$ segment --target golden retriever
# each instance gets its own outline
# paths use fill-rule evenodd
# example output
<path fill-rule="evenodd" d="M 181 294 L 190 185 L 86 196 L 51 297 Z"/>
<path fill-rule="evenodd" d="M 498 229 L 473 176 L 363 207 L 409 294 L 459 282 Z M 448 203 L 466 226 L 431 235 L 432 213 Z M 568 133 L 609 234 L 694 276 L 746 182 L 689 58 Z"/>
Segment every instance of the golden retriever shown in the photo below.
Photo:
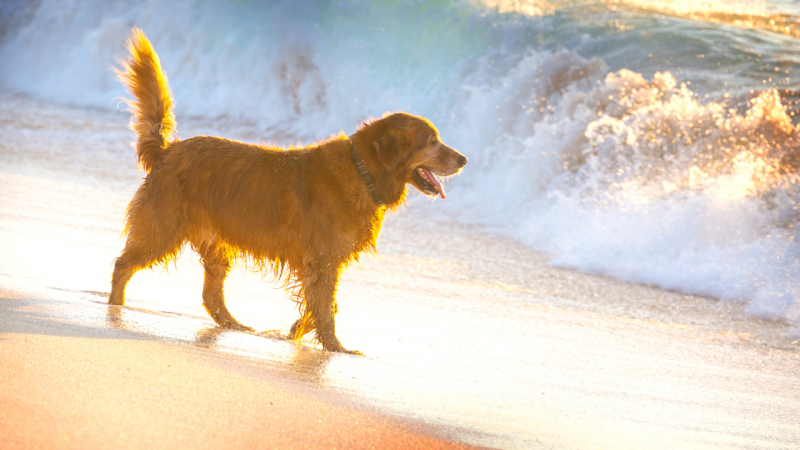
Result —
<path fill-rule="evenodd" d="M 458 174 L 468 159 L 442 142 L 436 128 L 424 118 L 400 112 L 363 123 L 352 136 L 341 134 L 306 147 L 284 149 L 207 136 L 178 140 L 172 138 L 176 127 L 170 90 L 156 53 L 142 31 L 135 27 L 128 41 L 130 56 L 122 62 L 116 76 L 130 91 L 134 99 L 129 101 L 138 160 L 148 175 L 128 206 L 126 221 L 127 242 L 122 253 L 115 261 L 109 305 L 124 305 L 125 287 L 135 271 L 172 260 L 187 241 L 200 256 L 206 272 L 202 296 L 205 309 L 220 327 L 252 331 L 234 319 L 226 307 L 222 286 L 234 260 L 252 262 L 283 280 L 299 306 L 301 316 L 291 328 L 289 338 L 297 340 L 312 330 L 325 350 L 347 352 L 335 335 L 336 291 L 341 271 L 363 251 L 374 251 L 385 213 L 404 202 L 407 183 L 429 196 L 446 195 L 438 177 Z"/>

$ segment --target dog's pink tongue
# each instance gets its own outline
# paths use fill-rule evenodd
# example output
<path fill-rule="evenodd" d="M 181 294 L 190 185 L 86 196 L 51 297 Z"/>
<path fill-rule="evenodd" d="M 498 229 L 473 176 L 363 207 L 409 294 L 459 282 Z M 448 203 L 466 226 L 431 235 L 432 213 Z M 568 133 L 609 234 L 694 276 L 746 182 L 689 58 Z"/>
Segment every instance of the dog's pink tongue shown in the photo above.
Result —
<path fill-rule="evenodd" d="M 425 177 L 435 188 L 438 192 L 441 198 L 445 199 L 446 197 L 444 188 L 435 176 L 429 170 L 422 168 L 425 173 Z"/>

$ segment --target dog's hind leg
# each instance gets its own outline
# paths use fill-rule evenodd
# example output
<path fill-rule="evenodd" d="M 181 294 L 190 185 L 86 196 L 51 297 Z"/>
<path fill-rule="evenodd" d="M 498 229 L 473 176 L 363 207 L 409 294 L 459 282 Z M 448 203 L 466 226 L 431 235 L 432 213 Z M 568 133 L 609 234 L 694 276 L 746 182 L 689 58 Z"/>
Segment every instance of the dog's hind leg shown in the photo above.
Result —
<path fill-rule="evenodd" d="M 208 245 L 198 248 L 205 271 L 203 294 L 203 305 L 209 314 L 220 327 L 246 331 L 253 331 L 253 329 L 238 322 L 230 313 L 225 304 L 223 285 L 231 266 L 230 259 L 226 254 L 226 249 L 224 245 Z"/>
<path fill-rule="evenodd" d="M 112 286 L 108 304 L 113 305 L 124 305 L 126 285 L 136 271 L 168 260 L 176 255 L 185 241 L 185 233 L 182 227 L 182 221 L 177 213 L 171 193 L 152 186 L 154 182 L 149 177 L 139 189 L 130 203 L 127 215 L 127 240 L 122 254 L 117 258 L 112 278 Z M 153 188 L 158 195 L 153 194 Z M 171 201 L 165 202 L 164 198 Z"/>
<path fill-rule="evenodd" d="M 124 305 L 125 299 L 125 287 L 135 272 L 166 260 L 177 253 L 183 243 L 181 235 L 175 232 L 167 233 L 160 227 L 152 224 L 142 227 L 132 223 L 129 227 L 127 242 L 122 254 L 117 258 L 112 278 L 112 286 L 108 305 Z"/>

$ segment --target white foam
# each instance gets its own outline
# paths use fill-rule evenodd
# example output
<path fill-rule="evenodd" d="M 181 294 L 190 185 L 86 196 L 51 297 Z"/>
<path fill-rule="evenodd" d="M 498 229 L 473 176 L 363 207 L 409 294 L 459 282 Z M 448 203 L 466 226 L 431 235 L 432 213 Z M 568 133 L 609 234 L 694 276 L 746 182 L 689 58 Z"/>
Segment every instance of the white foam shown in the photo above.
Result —
<path fill-rule="evenodd" d="M 468 218 L 507 230 L 519 240 L 554 255 L 554 264 L 663 288 L 733 300 L 749 300 L 752 314 L 798 323 L 800 316 L 800 249 L 796 242 L 798 175 L 789 160 L 797 134 L 775 91 L 765 91 L 750 101 L 742 114 L 720 102 L 698 100 L 698 96 L 667 73 L 658 73 L 651 81 L 627 70 L 609 73 L 600 62 L 580 58 L 569 51 L 548 55 L 534 54 L 522 59 L 514 70 L 496 82 L 506 89 L 477 88 L 465 107 L 465 128 L 483 136 L 487 150 L 474 160 L 465 191 L 452 196 L 458 208 L 472 208 Z M 512 96 L 514 102 L 505 102 L 494 135 L 489 138 L 484 114 L 492 104 Z"/>

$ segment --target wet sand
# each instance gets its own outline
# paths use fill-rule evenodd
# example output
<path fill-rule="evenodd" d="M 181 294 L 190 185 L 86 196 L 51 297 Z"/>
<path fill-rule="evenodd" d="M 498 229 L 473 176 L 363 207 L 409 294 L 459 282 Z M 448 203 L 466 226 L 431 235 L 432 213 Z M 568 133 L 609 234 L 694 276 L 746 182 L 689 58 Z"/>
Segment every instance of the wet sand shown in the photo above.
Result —
<path fill-rule="evenodd" d="M 115 328 L 90 328 L 63 320 L 63 316 L 72 317 L 97 313 L 96 308 L 85 312 L 75 305 L 59 317 L 54 301 L 0 291 L 0 329 L 2 333 L 0 344 L 0 377 L 3 381 L 0 400 L 0 447 L 7 449 L 57 448 L 61 449 L 144 448 L 151 449 L 200 448 L 469 448 L 473 447 L 435 438 L 436 428 L 419 423 L 394 419 L 356 409 L 342 401 L 281 376 L 253 359 L 224 354 L 202 347 L 165 342 L 146 335 Z"/>
<path fill-rule="evenodd" d="M 313 447 L 319 438 L 339 447 L 446 446 L 458 442 L 497 448 L 793 448 L 800 440 L 800 346 L 788 325 L 745 315 L 744 305 L 658 290 L 548 266 L 547 256 L 468 226 L 455 224 L 437 215 L 437 204 L 414 200 L 406 210 L 387 219 L 377 253 L 346 271 L 339 290 L 338 334 L 345 346 L 366 352 L 366 357 L 333 354 L 263 335 L 225 331 L 215 327 L 201 307 L 202 270 L 192 252 L 185 252 L 174 266 L 136 274 L 128 290 L 129 305 L 122 308 L 104 306 L 113 261 L 124 244 L 119 238 L 127 201 L 139 183 L 125 115 L 49 105 L 5 94 L 0 105 L 0 286 L 2 290 L 0 321 L 0 378 L 4 383 L 0 421 L 0 435 L 27 447 L 128 441 L 133 449 L 182 438 L 224 446 Z M 226 286 L 230 309 L 238 320 L 259 330 L 285 335 L 298 313 L 281 291 L 258 275 L 237 268 Z M 213 132 L 255 141 L 248 130 L 209 128 L 206 123 L 178 118 L 182 136 Z"/>

